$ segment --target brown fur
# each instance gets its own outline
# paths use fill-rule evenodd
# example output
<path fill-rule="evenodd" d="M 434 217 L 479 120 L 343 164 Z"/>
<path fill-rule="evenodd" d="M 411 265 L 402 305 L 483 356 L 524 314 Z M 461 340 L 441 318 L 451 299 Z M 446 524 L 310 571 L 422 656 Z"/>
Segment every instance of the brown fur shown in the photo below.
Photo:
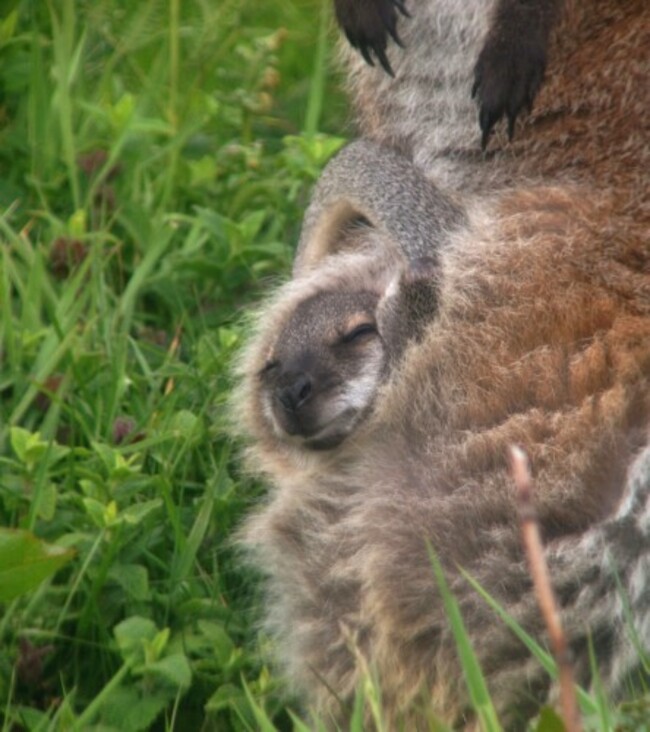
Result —
<path fill-rule="evenodd" d="M 563 20 L 554 37 L 547 74 L 531 115 L 525 119 L 512 144 L 503 134 L 497 135 L 486 157 L 480 151 L 480 134 L 475 115 L 468 115 L 467 126 L 472 136 L 465 142 L 440 149 L 431 137 L 431 131 L 452 124 L 450 139 L 462 138 L 454 129 L 459 123 L 451 113 L 448 120 L 437 109 L 427 110 L 435 69 L 426 63 L 435 39 L 428 40 L 417 34 L 431 33 L 426 21 L 436 2 L 413 3 L 408 9 L 413 15 L 412 21 L 403 20 L 400 30 L 407 50 L 396 52 L 394 80 L 379 72 L 368 70 L 352 51 L 345 50 L 351 72 L 350 85 L 362 136 L 401 151 L 427 172 L 437 175 L 436 166 L 450 161 L 459 163 L 462 189 L 485 190 L 486 185 L 504 186 L 523 179 L 546 181 L 551 179 L 596 184 L 598 190 L 631 197 L 625 206 L 638 219 L 640 211 L 648 225 L 648 171 L 650 167 L 650 86 L 648 80 L 650 37 L 650 11 L 645 0 L 594 0 L 590 2 L 566 1 Z M 457 94 L 469 97 L 472 59 L 467 59 L 467 80 Z"/>
<path fill-rule="evenodd" d="M 403 119 L 391 85 L 407 84 L 394 57 L 396 81 L 367 68 L 355 70 L 354 87 L 364 135 L 409 154 L 428 176 L 462 192 L 466 217 L 436 245 L 439 287 L 437 311 L 419 342 L 410 346 L 377 397 L 374 412 L 335 450 L 311 454 L 271 433 L 259 409 L 259 387 L 253 376 L 279 323 L 310 287 L 351 287 L 386 276 L 397 250 L 394 231 L 369 230 L 353 236 L 342 226 L 333 257 L 321 251 L 261 316 L 259 332 L 251 340 L 236 401 L 242 431 L 249 437 L 248 465 L 272 483 L 268 501 L 248 519 L 241 536 L 268 577 L 268 626 L 278 639 L 280 657 L 294 689 L 319 714 L 343 724 L 365 666 L 377 673 L 389 729 L 426 729 L 431 711 L 460 726 L 467 722 L 466 699 L 452 639 L 427 554 L 427 540 L 439 555 L 460 606 L 499 710 L 512 729 L 519 729 L 549 692 L 549 681 L 538 665 L 487 608 L 457 568 L 462 566 L 536 638 L 544 635 L 523 556 L 506 452 L 512 443 L 523 445 L 533 462 L 537 502 L 549 560 L 582 682 L 589 681 L 588 634 L 592 635 L 603 681 L 616 694 L 638 660 L 627 634 L 615 574 L 626 587 L 642 643 L 650 647 L 649 525 L 650 453 L 650 239 L 647 188 L 650 157 L 647 130 L 649 25 L 645 2 L 626 0 L 577 6 L 559 34 L 548 77 L 535 112 L 512 145 L 485 159 L 470 149 L 441 150 L 428 147 L 427 119 Z M 426 50 L 405 36 L 406 52 L 424 57 Z M 413 82 L 414 110 L 427 85 Z M 346 252 L 360 247 L 376 256 Z M 424 13 L 430 1 L 412 9 Z"/>
<path fill-rule="evenodd" d="M 252 447 L 255 460 L 277 483 L 279 491 L 246 527 L 246 542 L 262 550 L 257 560 L 273 574 L 271 627 L 282 636 L 289 676 L 321 713 L 340 715 L 332 690 L 348 700 L 360 676 L 350 647 L 351 637 L 378 674 L 389 716 L 411 707 L 426 689 L 433 689 L 436 712 L 452 719 L 461 712 L 457 669 L 450 689 L 445 688 L 456 659 L 430 568 L 425 539 L 431 542 L 453 579 L 454 592 L 470 611 L 467 621 L 472 632 L 496 622 L 455 573 L 456 564 L 466 568 L 510 610 L 523 603 L 528 630 L 540 631 L 519 544 L 519 530 L 506 463 L 507 445 L 523 444 L 534 464 L 538 505 L 546 538 L 554 543 L 577 534 L 612 513 L 621 500 L 628 464 L 646 441 L 650 410 L 650 302 L 647 260 L 626 256 L 633 241 L 614 243 L 589 205 L 578 205 L 564 189 L 544 189 L 532 194 L 517 193 L 498 203 L 499 216 L 478 210 L 469 230 L 457 234 L 444 258 L 439 314 L 422 343 L 410 348 L 366 424 L 333 453 L 306 455 L 263 439 Z M 497 701 L 502 709 L 529 692 L 525 673 L 515 685 L 511 678 L 533 666 L 522 651 L 512 650 L 516 663 Z M 488 644 L 479 633 L 476 647 L 488 671 L 501 678 L 509 664 L 495 665 L 493 639 Z M 506 637 L 499 654 L 514 644 Z"/>

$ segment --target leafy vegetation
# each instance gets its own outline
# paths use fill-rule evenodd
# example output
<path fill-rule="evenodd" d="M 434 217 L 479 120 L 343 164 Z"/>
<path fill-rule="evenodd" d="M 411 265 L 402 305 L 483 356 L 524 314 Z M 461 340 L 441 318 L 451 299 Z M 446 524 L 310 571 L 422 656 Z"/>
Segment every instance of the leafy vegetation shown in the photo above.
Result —
<path fill-rule="evenodd" d="M 255 582 L 243 573 L 228 541 L 234 526 L 260 491 L 239 472 L 224 427 L 229 362 L 243 335 L 241 308 L 275 275 L 287 273 L 308 189 L 341 141 L 346 106 L 332 84 L 327 49 L 329 0 L 244 0 L 92 0 L 9 0 L 0 11 L 0 604 L 0 714 L 4 730 L 262 730 L 308 728 L 284 703 L 255 631 Z M 362 730 L 365 704 L 381 729 L 377 687 L 369 670 L 357 700 L 350 729 Z"/>
<path fill-rule="evenodd" d="M 283 724 L 274 682 L 259 656 L 251 612 L 253 585 L 234 561 L 228 535 L 258 489 L 238 476 L 223 427 L 229 360 L 241 337 L 239 311 L 269 276 L 287 272 L 308 188 L 341 140 L 320 130 L 339 128 L 343 104 L 323 106 L 327 71 L 325 33 L 330 21 L 317 0 L 292 3 L 142 1 L 108 0 L 35 3 L 25 0 L 3 4 L 0 31 L 0 517 L 2 528 L 0 588 L 0 707 L 5 729 L 254 729 L 256 708 Z"/>

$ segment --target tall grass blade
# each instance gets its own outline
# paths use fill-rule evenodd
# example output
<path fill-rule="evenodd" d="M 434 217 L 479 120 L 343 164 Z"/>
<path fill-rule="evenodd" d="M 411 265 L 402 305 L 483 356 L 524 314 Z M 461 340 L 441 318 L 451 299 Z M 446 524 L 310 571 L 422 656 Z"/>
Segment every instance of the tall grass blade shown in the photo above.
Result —
<path fill-rule="evenodd" d="M 495 612 L 504 623 L 522 642 L 554 681 L 558 680 L 558 673 L 557 666 L 551 654 L 547 651 L 528 634 L 520 626 L 506 611 L 503 607 L 488 594 L 473 577 L 461 569 L 462 574 L 476 591 Z M 583 714 L 587 715 L 595 713 L 597 709 L 593 700 L 584 689 L 577 687 L 578 700 Z"/>
<path fill-rule="evenodd" d="M 312 71 L 304 125 L 304 131 L 307 136 L 313 136 L 318 132 L 321 118 L 325 93 L 327 70 L 327 33 L 330 16 L 330 0 L 320 0 L 320 9 L 318 27 L 318 33 L 314 58 L 314 66 Z"/>
<path fill-rule="evenodd" d="M 470 698 L 483 732 L 501 732 L 501 727 L 482 672 L 464 625 L 457 602 L 450 591 L 440 563 L 431 546 L 428 544 L 428 552 L 448 619 L 455 639 Z"/>

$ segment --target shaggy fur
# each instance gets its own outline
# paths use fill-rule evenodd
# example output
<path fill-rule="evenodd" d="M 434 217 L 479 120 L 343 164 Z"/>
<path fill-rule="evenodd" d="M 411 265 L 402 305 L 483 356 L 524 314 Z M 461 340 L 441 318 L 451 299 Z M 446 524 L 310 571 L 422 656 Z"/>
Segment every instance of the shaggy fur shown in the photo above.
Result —
<path fill-rule="evenodd" d="M 536 99 L 534 111 L 524 121 L 511 145 L 503 131 L 498 129 L 487 157 L 481 153 L 476 103 L 471 98 L 474 64 L 485 42 L 493 10 L 492 3 L 481 0 L 422 0 L 406 4 L 412 19 L 400 18 L 398 30 L 406 48 L 389 48 L 395 79 L 378 69 L 369 68 L 346 43 L 341 50 L 348 68 L 350 89 L 362 136 L 401 151 L 441 187 L 481 192 L 526 178 L 541 180 L 561 178 L 575 182 L 598 180 L 598 188 L 625 185 L 647 200 L 647 171 L 650 167 L 648 57 L 650 25 L 646 0 L 597 0 L 567 3 L 551 49 L 546 81 Z"/>
<path fill-rule="evenodd" d="M 453 646 L 430 569 L 425 538 L 433 544 L 448 572 L 501 710 L 536 699 L 549 682 L 455 571 L 458 564 L 466 569 L 536 635 L 541 629 L 520 547 L 519 530 L 506 463 L 507 445 L 522 444 L 533 460 L 539 513 L 552 556 L 565 568 L 585 531 L 617 509 L 625 489 L 627 467 L 646 442 L 650 404 L 650 301 L 648 259 L 625 258 L 631 241 L 616 246 L 588 206 L 579 207 L 562 189 L 548 189 L 500 202 L 498 224 L 493 209 L 474 211 L 469 229 L 454 235 L 442 255 L 438 315 L 428 327 L 424 341 L 411 347 L 379 395 L 373 416 L 337 449 L 323 453 L 300 450 L 271 431 L 259 411 L 259 390 L 253 378 L 258 366 L 245 367 L 244 396 L 236 401 L 255 437 L 248 460 L 276 485 L 266 505 L 247 521 L 245 543 L 260 550 L 254 561 L 269 573 L 269 626 L 280 639 L 281 656 L 294 687 L 322 713 L 345 716 L 331 690 L 349 701 L 360 674 L 351 645 L 353 641 L 378 673 L 387 711 L 397 718 L 427 690 L 433 690 L 436 711 L 451 719 L 463 717 Z M 612 571 L 588 585 L 605 557 L 586 550 L 575 559 L 577 574 L 560 581 L 578 593 L 608 595 L 595 619 L 583 613 L 588 603 L 572 606 L 570 590 L 560 592 L 584 674 L 587 627 L 591 627 L 597 651 L 605 653 L 601 672 L 612 688 L 619 688 L 633 655 L 627 636 L 603 609 L 618 604 Z M 351 254 L 338 254 L 308 278 L 295 280 L 261 319 L 271 335 L 277 318 L 305 286 L 343 287 L 342 278 L 358 287 L 378 280 L 365 258 L 355 271 Z M 647 535 L 640 542 L 613 548 L 644 564 Z M 257 364 L 267 349 L 264 337 L 253 340 L 249 360 Z M 648 604 L 638 603 L 640 626 L 648 631 Z M 598 544 L 612 529 L 599 527 L 586 544 Z M 635 573 L 634 563 L 618 569 Z"/>
<path fill-rule="evenodd" d="M 453 49 L 457 54 L 463 45 L 469 52 L 477 43 L 476 32 L 489 22 L 489 30 L 482 41 L 482 47 L 475 64 L 472 96 L 476 98 L 480 112 L 478 117 L 482 133 L 482 148 L 486 148 L 492 128 L 504 115 L 507 119 L 509 139 L 513 137 L 515 122 L 523 108 L 530 109 L 542 83 L 546 67 L 550 33 L 558 18 L 564 0 L 485 0 L 482 7 L 463 3 L 443 3 L 437 16 L 428 6 L 418 17 L 422 20 L 439 19 L 445 24 L 435 28 L 460 29 L 458 36 L 453 35 Z M 401 0 L 333 0 L 337 19 L 351 45 L 360 51 L 366 62 L 372 66 L 377 59 L 387 74 L 395 75 L 386 52 L 390 36 L 398 46 L 403 46 L 397 28 L 400 15 L 410 19 L 410 14 Z M 440 47 L 443 52 L 449 49 L 434 32 L 429 25 L 415 41 L 423 43 L 419 51 L 432 55 Z M 447 71 L 454 66 L 444 59 L 444 67 Z M 427 47 L 426 40 L 435 41 L 436 46 Z M 427 57 L 426 66 L 429 71 L 434 68 Z M 468 27 L 474 31 L 471 37 L 466 36 Z M 467 65 L 468 56 L 460 60 Z"/>
<path fill-rule="evenodd" d="M 536 638 L 545 637 L 521 548 L 513 489 L 506 463 L 507 446 L 520 443 L 532 458 L 535 494 L 552 572 L 582 682 L 589 682 L 587 639 L 591 633 L 603 680 L 614 694 L 620 692 L 639 658 L 624 623 L 625 612 L 615 576 L 624 584 L 640 643 L 650 649 L 650 515 L 650 240 L 648 202 L 647 57 L 650 25 L 646 3 L 632 0 L 586 3 L 564 19 L 538 106 L 514 144 L 485 159 L 477 151 L 476 111 L 469 97 L 472 67 L 488 27 L 484 3 L 424 0 L 407 5 L 414 19 L 399 19 L 406 50 L 390 55 L 395 80 L 352 57 L 352 83 L 364 135 L 407 155 L 399 164 L 378 145 L 364 141 L 344 150 L 317 187 L 298 255 L 295 278 L 264 307 L 242 363 L 235 403 L 239 431 L 248 438 L 247 465 L 271 484 L 267 500 L 246 522 L 240 537 L 268 578 L 268 627 L 277 639 L 279 658 L 294 689 L 311 709 L 343 725 L 364 666 L 376 670 L 390 729 L 425 729 L 431 711 L 460 726 L 469 720 L 454 646 L 430 566 L 425 542 L 432 544 L 448 575 L 498 707 L 510 727 L 517 730 L 549 694 L 549 679 L 458 571 L 462 566 Z M 378 391 L 369 417 L 336 449 L 320 452 L 306 450 L 273 431 L 264 416 L 258 374 L 272 340 L 303 297 L 315 291 L 386 286 L 392 269 L 423 253 L 435 259 L 437 305 L 419 341 L 411 344 Z M 403 208 L 412 190 L 414 201 L 431 203 Z M 362 169 L 350 180 L 348 161 Z"/>

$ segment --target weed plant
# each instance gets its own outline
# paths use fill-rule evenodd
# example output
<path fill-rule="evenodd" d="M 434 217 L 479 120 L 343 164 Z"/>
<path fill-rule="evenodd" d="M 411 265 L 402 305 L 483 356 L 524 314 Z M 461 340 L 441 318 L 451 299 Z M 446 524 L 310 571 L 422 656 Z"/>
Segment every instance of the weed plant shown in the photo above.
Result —
<path fill-rule="evenodd" d="M 255 634 L 255 582 L 240 569 L 228 541 L 233 528 L 260 489 L 240 474 L 224 429 L 229 362 L 243 335 L 242 306 L 289 266 L 308 189 L 341 141 L 347 112 L 332 82 L 328 58 L 329 0 L 188 0 L 46 0 L 9 0 L 0 9 L 0 713 L 3 730 L 314 730 L 284 706 L 279 683 L 265 666 L 264 640 Z M 381 730 L 380 693 L 369 669 L 355 706 L 350 729 L 363 731 L 365 706 Z M 498 727 L 477 668 L 469 670 L 492 730 Z"/>
<path fill-rule="evenodd" d="M 19 0 L 2 5 L 0 20 L 0 522 L 6 547 L 0 542 L 0 693 L 2 730 L 254 729 L 256 708 L 283 724 L 274 680 L 260 659 L 250 608 L 255 606 L 250 579 L 236 566 L 228 542 L 231 530 L 259 490 L 238 475 L 223 428 L 229 360 L 241 336 L 240 309 L 271 276 L 287 273 L 308 188 L 342 140 L 321 130 L 342 128 L 343 104 L 332 90 L 324 106 L 327 65 L 325 39 L 330 20 L 319 0 L 292 3 L 235 1 Z M 9 592 L 18 580 L 27 582 L 40 561 L 32 536 L 64 548 L 68 563 L 29 592 Z M 32 565 L 19 559 L 28 551 L 34 555 Z"/>

